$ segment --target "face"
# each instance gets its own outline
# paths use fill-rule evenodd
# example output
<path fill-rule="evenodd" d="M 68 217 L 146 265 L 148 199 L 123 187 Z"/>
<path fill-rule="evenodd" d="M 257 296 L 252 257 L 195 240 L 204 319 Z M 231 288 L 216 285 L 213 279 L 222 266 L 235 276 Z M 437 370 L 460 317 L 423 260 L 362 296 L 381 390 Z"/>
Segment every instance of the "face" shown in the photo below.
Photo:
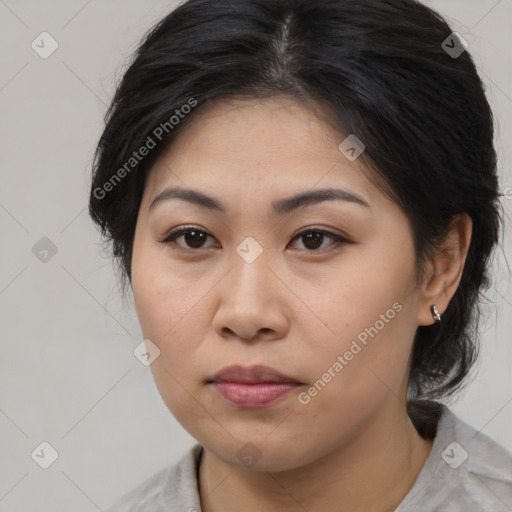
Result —
<path fill-rule="evenodd" d="M 346 137 L 334 131 L 308 108 L 281 97 L 262 101 L 223 100 L 200 112 L 157 161 L 147 179 L 136 227 L 132 265 L 132 284 L 135 304 L 144 337 L 156 345 L 160 353 L 151 366 L 158 390 L 172 414 L 197 441 L 225 462 L 242 467 L 241 454 L 254 449 L 260 459 L 258 469 L 279 471 L 304 466 L 339 448 L 346 446 L 387 410 L 401 404 L 396 396 L 405 398 L 409 360 L 418 312 L 412 232 L 404 212 L 368 180 L 361 158 L 351 161 L 337 148 Z M 217 372 L 230 365 L 265 365 L 289 377 L 278 384 L 240 384 L 240 379 L 227 377 L 222 385 L 210 383 Z M 332 188 L 346 191 L 333 199 L 285 202 L 288 197 Z M 168 191 L 174 187 L 212 196 L 220 208 L 179 198 Z"/>

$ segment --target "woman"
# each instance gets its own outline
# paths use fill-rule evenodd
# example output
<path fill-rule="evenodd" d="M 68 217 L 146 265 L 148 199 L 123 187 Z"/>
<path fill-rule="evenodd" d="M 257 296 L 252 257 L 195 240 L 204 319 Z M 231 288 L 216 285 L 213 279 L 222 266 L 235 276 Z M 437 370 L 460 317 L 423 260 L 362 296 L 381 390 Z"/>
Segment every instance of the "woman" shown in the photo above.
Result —
<path fill-rule="evenodd" d="M 436 401 L 460 389 L 477 355 L 478 296 L 488 284 L 489 259 L 499 237 L 500 216 L 492 115 L 467 45 L 436 12 L 413 0 L 232 0 L 225 2 L 189 0 L 160 21 L 144 39 L 117 89 L 96 154 L 89 213 L 109 240 L 133 295 L 145 342 L 144 356 L 150 365 L 160 394 L 173 415 L 198 442 L 177 464 L 158 472 L 119 501 L 110 511 L 399 511 L 512 510 L 512 455 Z"/>

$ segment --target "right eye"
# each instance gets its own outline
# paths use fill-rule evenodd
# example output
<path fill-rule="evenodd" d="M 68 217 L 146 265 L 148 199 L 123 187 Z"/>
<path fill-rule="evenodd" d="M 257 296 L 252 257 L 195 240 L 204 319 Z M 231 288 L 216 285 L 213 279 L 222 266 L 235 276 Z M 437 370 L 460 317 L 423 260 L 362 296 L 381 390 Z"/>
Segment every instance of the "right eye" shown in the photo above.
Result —
<path fill-rule="evenodd" d="M 185 250 L 192 249 L 192 250 L 197 249 L 204 248 L 203 245 L 210 235 L 205 231 L 194 226 L 187 226 L 189 227 L 184 227 L 171 231 L 161 242 L 165 244 L 172 244 L 176 243 L 180 248 Z M 188 246 L 183 246 L 175 241 L 181 238 Z"/>

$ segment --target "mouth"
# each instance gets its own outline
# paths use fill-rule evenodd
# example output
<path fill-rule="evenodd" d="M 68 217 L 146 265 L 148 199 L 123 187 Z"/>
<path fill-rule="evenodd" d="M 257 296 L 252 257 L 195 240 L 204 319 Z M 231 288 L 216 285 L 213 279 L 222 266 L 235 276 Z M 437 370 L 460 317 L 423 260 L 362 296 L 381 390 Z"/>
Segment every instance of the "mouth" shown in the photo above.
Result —
<path fill-rule="evenodd" d="M 222 398 L 232 405 L 239 407 L 252 408 L 267 407 L 279 401 L 291 393 L 298 387 L 303 385 L 303 383 L 272 368 L 261 365 L 246 367 L 235 365 L 225 368 L 206 381 Z"/>

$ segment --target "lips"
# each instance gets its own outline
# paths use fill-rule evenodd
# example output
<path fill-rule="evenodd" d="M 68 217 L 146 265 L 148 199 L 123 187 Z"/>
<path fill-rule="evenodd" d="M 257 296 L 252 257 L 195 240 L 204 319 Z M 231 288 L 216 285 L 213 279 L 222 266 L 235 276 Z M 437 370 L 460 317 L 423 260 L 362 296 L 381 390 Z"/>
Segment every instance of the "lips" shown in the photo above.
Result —
<path fill-rule="evenodd" d="M 295 379 L 283 374 L 272 368 L 260 365 L 245 367 L 235 365 L 223 369 L 207 381 L 218 394 L 232 406 L 248 408 L 259 408 L 269 406 L 279 401 L 303 384 Z"/>
<path fill-rule="evenodd" d="M 208 382 L 228 382 L 248 384 L 262 383 L 303 384 L 294 378 L 293 378 L 283 374 L 272 368 L 262 365 L 257 365 L 248 367 L 244 367 L 239 365 L 234 365 L 232 366 L 226 367 L 214 375 Z"/>

